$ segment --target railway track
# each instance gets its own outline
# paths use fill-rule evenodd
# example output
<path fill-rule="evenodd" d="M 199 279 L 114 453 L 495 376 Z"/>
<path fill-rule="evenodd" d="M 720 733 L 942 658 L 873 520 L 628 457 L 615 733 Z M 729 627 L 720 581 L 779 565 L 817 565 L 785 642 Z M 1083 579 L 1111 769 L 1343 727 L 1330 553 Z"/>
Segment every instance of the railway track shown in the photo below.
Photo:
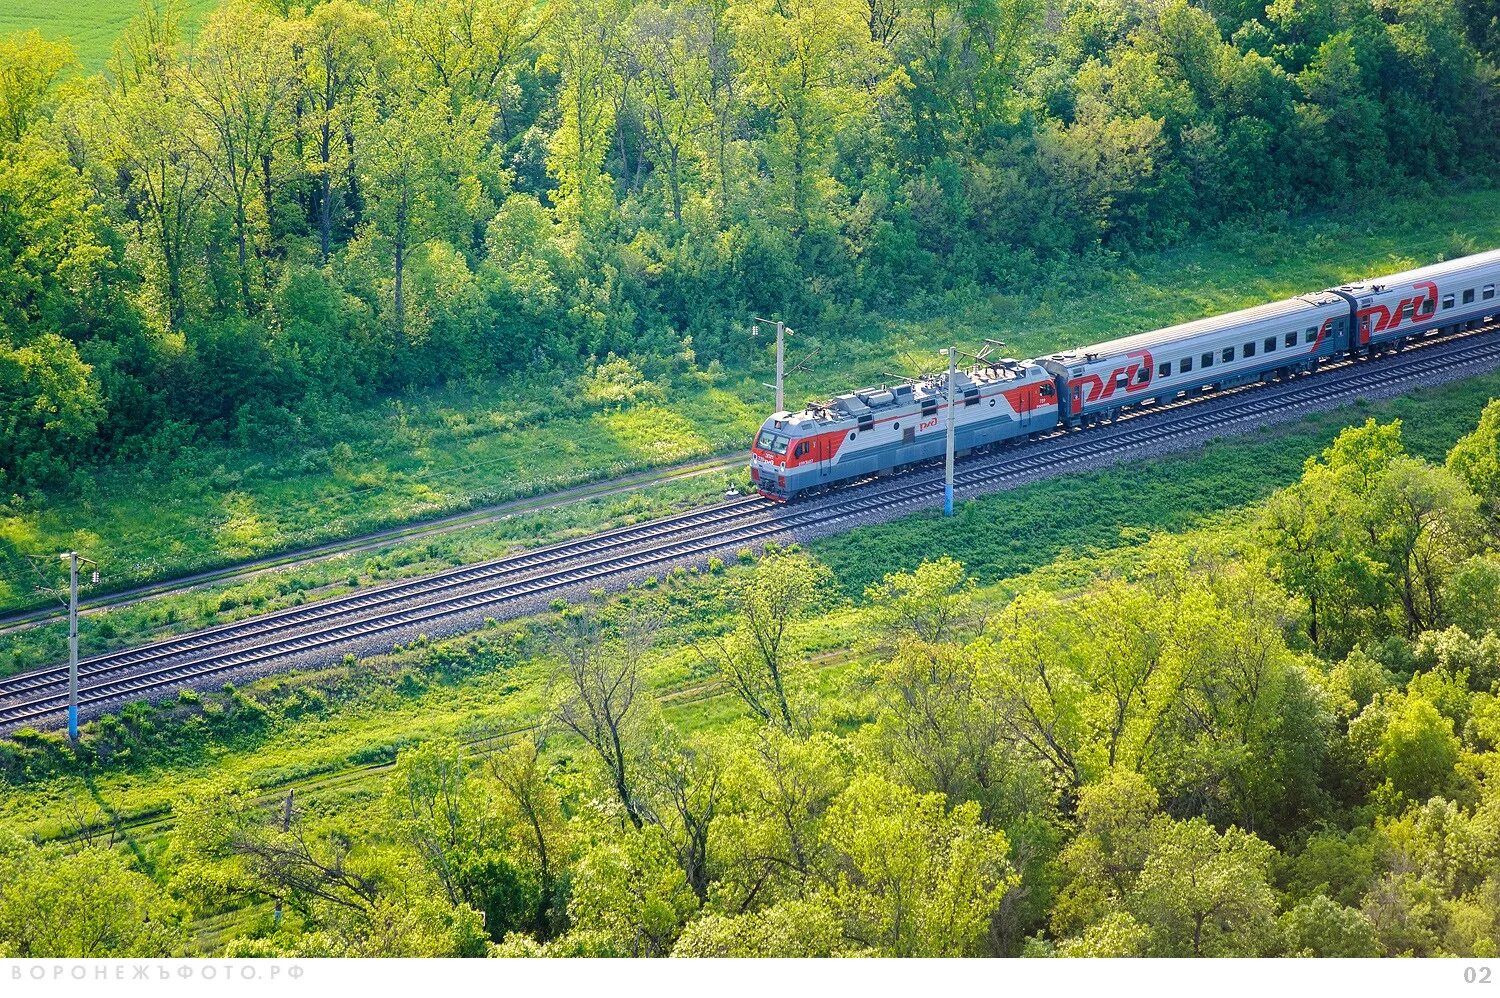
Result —
<path fill-rule="evenodd" d="M 460 615 L 496 615 L 556 595 L 707 558 L 812 528 L 827 528 L 876 508 L 893 509 L 931 503 L 939 471 L 923 468 L 901 476 L 873 480 L 803 503 L 776 507 L 757 498 L 744 498 L 436 574 L 373 588 L 87 659 L 80 663 L 80 704 L 86 708 L 166 693 L 290 657 L 321 653 L 388 634 L 404 633 Z M 1399 353 L 1368 361 L 1329 363 L 1317 374 L 1286 382 L 1256 384 L 1139 409 L 1112 424 L 1078 432 L 1056 431 L 1027 446 L 968 458 L 959 464 L 955 484 L 960 490 L 985 491 L 1097 464 L 1100 459 L 1210 432 L 1325 409 L 1392 386 L 1414 387 L 1438 375 L 1452 376 L 1500 368 L 1500 323 L 1479 330 L 1425 341 Z M 66 705 L 66 667 L 54 666 L 0 680 L 0 731 L 57 717 Z"/>
<path fill-rule="evenodd" d="M 611 480 L 587 483 L 543 494 L 433 518 L 252 559 L 247 561 L 137 585 L 80 600 L 80 616 L 142 602 L 166 593 L 175 593 L 349 555 L 380 550 L 394 544 L 419 541 L 466 529 L 496 523 L 512 517 L 562 508 L 573 504 L 615 496 L 657 485 L 683 481 L 702 475 L 742 469 L 745 462 L 740 457 L 716 457 L 681 465 L 629 474 Z M 18 611 L 0 617 L 0 635 L 66 619 L 66 612 L 49 607 Z"/>

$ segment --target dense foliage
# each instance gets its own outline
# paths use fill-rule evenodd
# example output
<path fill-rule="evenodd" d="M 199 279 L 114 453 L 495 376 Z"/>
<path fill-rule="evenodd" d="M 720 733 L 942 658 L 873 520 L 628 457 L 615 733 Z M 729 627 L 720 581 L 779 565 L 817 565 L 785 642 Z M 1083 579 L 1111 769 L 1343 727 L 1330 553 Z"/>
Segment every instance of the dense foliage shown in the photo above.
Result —
<path fill-rule="evenodd" d="M 1226 218 L 1345 202 L 1381 189 L 1488 170 L 1496 160 L 1496 26 L 1486 4 L 1456 0 L 1324 0 L 1288 2 L 874 1 L 395 0 L 225 3 L 187 41 L 177 8 L 151 1 L 121 39 L 103 74 L 78 79 L 70 51 L 31 32 L 0 43 L 0 474 L 11 491 L 63 479 L 81 456 L 151 457 L 208 435 L 275 447 L 352 397 L 597 358 L 601 392 L 628 392 L 636 367 L 680 368 L 745 351 L 744 337 L 725 335 L 750 310 L 791 310 L 835 328 L 867 308 L 890 308 L 971 285 L 1023 285 L 1047 264 L 1077 254 L 1158 246 Z"/>
<path fill-rule="evenodd" d="M 859 600 L 859 663 L 829 687 L 790 636 L 847 607 L 808 554 L 777 551 L 711 582 L 563 610 L 531 638 L 491 633 L 471 644 L 422 644 L 421 669 L 381 679 L 353 669 L 362 688 L 401 691 L 445 674 L 509 669 L 540 653 L 550 677 L 531 733 L 403 747 L 379 793 L 319 808 L 214 780 L 174 801 L 169 843 L 140 871 L 100 847 L 108 828 L 84 824 L 73 846 L 128 917 L 101 929 L 122 953 L 181 946 L 184 919 L 248 912 L 225 952 L 243 955 L 1054 955 L 1257 956 L 1492 955 L 1500 949 L 1500 826 L 1493 777 L 1500 740 L 1500 561 L 1500 402 L 1436 466 L 1406 453 L 1399 423 L 1353 426 L 1307 463 L 1300 480 L 1222 527 L 1183 538 L 1159 535 L 1128 563 L 1070 586 L 1028 586 L 1012 599 L 979 587 L 948 557 L 886 576 Z M 170 708 L 135 707 L 96 729 L 80 751 L 35 734 L 6 749 L 4 773 L 16 785 L 62 770 L 129 765 L 129 751 L 182 741 L 234 741 L 280 718 L 328 711 L 318 690 L 294 680 L 265 705 L 235 690 L 210 704 L 191 696 Z M 0 891 L 0 948 L 29 953 L 74 946 L 68 912 L 47 901 L 69 851 L 0 841 L 0 860 L 15 888 Z M 740 707 L 715 723 L 687 728 L 669 719 L 649 680 L 650 660 L 673 642 Z M 707 619 L 683 608 L 696 598 L 729 611 Z"/>

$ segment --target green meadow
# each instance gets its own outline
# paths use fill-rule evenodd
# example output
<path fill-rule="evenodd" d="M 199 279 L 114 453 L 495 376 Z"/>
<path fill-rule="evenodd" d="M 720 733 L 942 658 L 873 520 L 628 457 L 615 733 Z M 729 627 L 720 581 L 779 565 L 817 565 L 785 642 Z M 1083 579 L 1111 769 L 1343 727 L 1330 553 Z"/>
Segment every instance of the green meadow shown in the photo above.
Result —
<path fill-rule="evenodd" d="M 8 0 L 0 6 L 0 35 L 36 29 L 49 39 L 68 41 L 76 48 L 80 71 L 91 73 L 102 69 L 110 56 L 114 42 L 124 27 L 140 11 L 140 0 L 87 0 L 81 3 L 70 3 L 65 0 Z M 215 0 L 182 0 L 185 17 L 190 29 L 202 15 L 215 6 Z"/>

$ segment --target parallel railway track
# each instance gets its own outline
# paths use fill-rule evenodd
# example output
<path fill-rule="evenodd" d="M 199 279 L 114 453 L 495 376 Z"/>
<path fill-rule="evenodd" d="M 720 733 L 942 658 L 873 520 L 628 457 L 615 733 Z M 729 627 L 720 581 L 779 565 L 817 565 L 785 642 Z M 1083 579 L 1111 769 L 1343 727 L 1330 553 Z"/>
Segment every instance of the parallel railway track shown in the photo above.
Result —
<path fill-rule="evenodd" d="M 80 665 L 80 703 L 86 710 L 132 698 L 157 696 L 295 656 L 336 653 L 338 647 L 431 625 L 461 614 L 503 615 L 506 610 L 534 606 L 535 600 L 707 558 L 811 528 L 828 527 L 876 508 L 914 507 L 932 502 L 938 471 L 923 468 L 901 476 L 872 480 L 797 505 L 773 506 L 757 498 L 744 498 L 428 576 L 390 584 L 85 659 Z M 1026 446 L 967 458 L 960 464 L 955 483 L 960 490 L 983 491 L 1057 474 L 1181 438 L 1197 438 L 1219 426 L 1227 430 L 1261 419 L 1283 421 L 1290 414 L 1321 410 L 1394 386 L 1415 387 L 1437 376 L 1449 377 L 1500 368 L 1500 323 L 1479 330 L 1421 342 L 1400 353 L 1368 361 L 1327 364 L 1319 373 L 1291 381 L 1252 385 L 1138 409 L 1113 424 L 1079 432 L 1055 431 Z M 0 730 L 57 719 L 66 705 L 66 667 L 54 666 L 0 680 Z"/>

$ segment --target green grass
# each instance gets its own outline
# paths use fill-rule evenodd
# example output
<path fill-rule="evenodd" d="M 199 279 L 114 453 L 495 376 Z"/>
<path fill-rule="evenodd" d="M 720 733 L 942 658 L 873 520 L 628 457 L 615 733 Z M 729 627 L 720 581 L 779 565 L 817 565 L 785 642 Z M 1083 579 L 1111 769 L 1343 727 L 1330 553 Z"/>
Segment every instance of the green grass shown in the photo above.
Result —
<path fill-rule="evenodd" d="M 77 51 L 80 68 L 87 74 L 102 69 L 110 55 L 116 38 L 141 9 L 141 0 L 88 0 L 70 3 L 65 0 L 6 0 L 0 7 L 0 36 L 36 28 L 48 39 L 69 41 Z M 183 0 L 185 20 L 189 29 L 208 11 L 218 4 L 221 0 Z"/>
<path fill-rule="evenodd" d="M 77 547 L 99 562 L 107 586 L 117 588 L 634 470 L 742 448 L 769 406 L 761 383 L 770 367 L 770 346 L 748 366 L 706 370 L 655 374 L 664 401 L 610 411 L 583 404 L 579 383 L 520 378 L 438 392 L 346 412 L 309 413 L 301 442 L 265 452 L 248 445 L 163 446 L 157 458 L 81 476 L 71 491 L 16 498 L 0 508 L 0 611 L 37 604 L 35 575 L 24 557 Z M 1356 218 L 1333 215 L 1298 221 L 1274 220 L 1130 263 L 1104 260 L 1074 265 L 1036 288 L 967 295 L 911 306 L 911 316 L 847 322 L 837 337 L 805 325 L 792 353 L 822 346 L 817 363 L 788 383 L 792 405 L 933 361 L 939 345 L 989 336 L 1007 340 L 1009 352 L 1023 356 L 1254 303 L 1500 244 L 1500 191 L 1391 203 Z"/>

